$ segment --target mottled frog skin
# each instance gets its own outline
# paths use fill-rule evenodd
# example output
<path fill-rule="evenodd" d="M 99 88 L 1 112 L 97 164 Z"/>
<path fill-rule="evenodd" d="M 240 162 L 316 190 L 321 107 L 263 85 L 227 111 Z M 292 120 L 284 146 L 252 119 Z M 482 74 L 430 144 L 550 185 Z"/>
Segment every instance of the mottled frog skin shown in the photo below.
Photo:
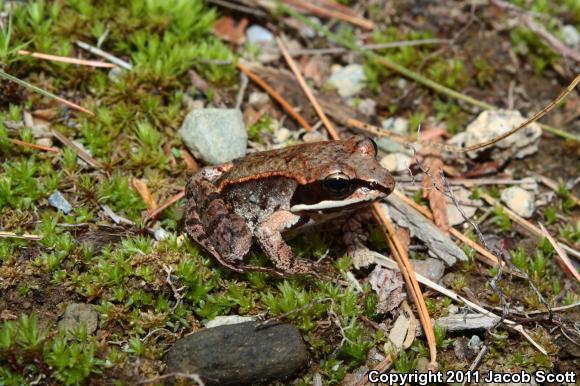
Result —
<path fill-rule="evenodd" d="M 274 264 L 279 274 L 313 274 L 316 269 L 313 262 L 296 258 L 284 240 L 282 234 L 314 222 L 320 223 L 368 205 L 387 196 L 393 191 L 395 183 L 390 173 L 377 162 L 377 147 L 371 139 L 361 136 L 355 136 L 346 140 L 309 143 L 281 149 L 256 153 L 218 166 L 209 166 L 202 169 L 188 182 L 186 189 L 186 213 L 185 228 L 187 233 L 222 264 L 237 271 L 251 269 L 269 271 L 265 268 L 243 266 L 243 260 L 255 239 Z"/>

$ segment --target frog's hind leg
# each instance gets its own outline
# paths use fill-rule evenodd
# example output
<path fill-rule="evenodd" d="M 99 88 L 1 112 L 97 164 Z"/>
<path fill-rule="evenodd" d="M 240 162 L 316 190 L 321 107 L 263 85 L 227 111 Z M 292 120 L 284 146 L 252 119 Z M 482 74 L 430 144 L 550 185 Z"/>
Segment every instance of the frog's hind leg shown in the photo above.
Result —
<path fill-rule="evenodd" d="M 186 204 L 186 214 L 185 228 L 190 237 L 202 246 L 224 265 L 237 271 L 242 270 L 238 267 L 233 268 L 236 263 L 242 260 L 249 250 L 252 243 L 251 235 L 243 219 L 235 213 L 224 200 L 211 182 L 202 178 L 194 178 L 188 183 L 186 196 L 189 198 Z"/>
<path fill-rule="evenodd" d="M 296 224 L 300 219 L 300 217 L 288 211 L 276 211 L 258 225 L 255 230 L 255 234 L 259 243 L 264 251 L 269 257 L 278 269 L 287 274 L 308 274 L 317 276 L 315 269 L 315 263 L 311 261 L 296 258 L 290 247 L 285 242 L 282 237 L 281 232 Z"/>

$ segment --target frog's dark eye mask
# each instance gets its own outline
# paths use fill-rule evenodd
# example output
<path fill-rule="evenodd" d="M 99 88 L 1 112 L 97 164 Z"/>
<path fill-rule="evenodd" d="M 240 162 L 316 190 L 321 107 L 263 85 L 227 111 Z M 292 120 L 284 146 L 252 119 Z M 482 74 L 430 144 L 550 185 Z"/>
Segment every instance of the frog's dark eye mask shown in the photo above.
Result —
<path fill-rule="evenodd" d="M 353 192 L 355 186 L 353 182 L 349 177 L 342 173 L 336 173 L 327 177 L 323 180 L 318 183 L 322 186 L 322 190 L 326 193 L 328 199 L 333 199 L 338 200 L 343 198 L 349 195 Z"/>
<path fill-rule="evenodd" d="M 299 185 L 296 189 L 291 201 L 291 207 L 302 210 L 338 208 L 356 204 L 361 204 L 365 202 L 371 202 L 386 196 L 391 192 L 375 183 L 356 179 L 349 179 L 346 175 L 337 174 L 333 174 L 322 180 L 304 185 Z"/>

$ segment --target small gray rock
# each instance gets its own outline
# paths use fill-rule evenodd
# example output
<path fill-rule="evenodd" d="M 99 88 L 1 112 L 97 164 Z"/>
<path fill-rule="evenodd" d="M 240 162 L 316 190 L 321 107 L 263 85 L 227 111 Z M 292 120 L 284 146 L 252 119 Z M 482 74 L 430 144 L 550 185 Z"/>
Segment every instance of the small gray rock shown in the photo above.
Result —
<path fill-rule="evenodd" d="M 197 158 L 202 160 L 206 163 L 214 165 L 227 162 L 245 155 L 247 143 L 247 133 L 244 126 L 242 113 L 236 109 L 226 109 L 209 108 L 191 111 L 187 116 L 180 130 L 180 134 L 184 143 L 194 155 Z"/>
<path fill-rule="evenodd" d="M 380 160 L 380 164 L 390 172 L 393 173 L 397 173 L 407 171 L 413 159 L 412 157 L 406 154 L 402 153 L 392 153 L 386 155 Z"/>
<path fill-rule="evenodd" d="M 424 260 L 416 260 L 414 259 L 410 260 L 414 270 L 418 273 L 434 282 L 438 282 L 442 277 L 444 273 L 444 266 L 443 262 L 437 259 L 433 258 L 428 258 Z"/>
<path fill-rule="evenodd" d="M 300 334 L 294 326 L 287 324 L 272 325 L 266 328 L 256 329 L 257 322 L 248 322 L 206 329 L 186 337 L 175 343 L 168 353 L 167 358 L 168 373 L 175 372 L 198 374 L 207 385 L 244 385 L 268 383 L 276 381 L 288 380 L 304 369 L 308 361 L 308 352 Z"/>
<path fill-rule="evenodd" d="M 496 111 L 488 110 L 483 112 L 473 121 L 469 124 L 464 133 L 457 135 L 448 142 L 450 144 L 468 146 L 479 144 L 501 135 L 518 126 L 526 120 L 518 110 L 498 110 Z M 493 150 L 490 154 L 490 158 L 503 163 L 514 157 L 520 159 L 537 152 L 539 139 L 542 133 L 542 130 L 538 123 L 534 122 L 525 128 L 502 140 L 494 144 Z M 471 158 L 477 158 L 483 150 L 477 150 L 466 153 Z"/>
<path fill-rule="evenodd" d="M 53 142 L 51 138 L 39 138 L 36 142 L 36 144 L 42 146 L 51 147 L 53 146 Z"/>
<path fill-rule="evenodd" d="M 404 153 L 412 157 L 414 154 L 413 150 L 409 147 L 404 145 L 400 142 L 388 137 L 379 137 L 376 142 L 379 148 L 386 152 L 387 154 L 396 153 Z M 400 117 L 392 117 L 382 120 L 381 124 L 384 129 L 392 132 L 398 135 L 404 136 L 408 135 L 408 127 L 409 123 L 407 119 Z M 414 144 L 413 146 L 417 151 L 420 148 L 420 144 Z"/>
<path fill-rule="evenodd" d="M 470 339 L 468 343 L 468 347 L 475 352 L 479 352 L 482 342 L 478 335 L 473 335 Z"/>
<path fill-rule="evenodd" d="M 460 308 L 455 305 L 452 304 L 447 307 L 448 316 L 449 315 L 454 315 L 458 313 Z"/>
<path fill-rule="evenodd" d="M 446 287 L 451 287 L 453 284 L 457 276 L 457 274 L 451 272 L 446 274 L 442 277 L 442 284 Z"/>
<path fill-rule="evenodd" d="M 333 73 L 328 80 L 328 83 L 336 88 L 339 94 L 344 98 L 351 97 L 359 93 L 364 88 L 364 84 L 366 77 L 363 66 L 359 64 L 350 64 Z"/>
<path fill-rule="evenodd" d="M 512 210 L 517 214 L 522 217 L 526 218 L 530 218 L 534 213 L 535 207 L 534 194 L 518 186 L 514 186 L 503 190 L 501 194 L 501 200 Z"/>
<path fill-rule="evenodd" d="M 408 119 L 401 117 L 391 117 L 384 119 L 381 123 L 382 127 L 386 130 L 392 131 L 400 135 L 408 135 L 408 129 L 409 123 Z"/>
<path fill-rule="evenodd" d="M 63 330 L 68 334 L 75 332 L 80 328 L 86 328 L 87 333 L 91 334 L 95 332 L 98 326 L 98 315 L 92 304 L 78 303 L 71 303 L 66 308 L 63 317 L 58 323 L 59 329 Z"/>
<path fill-rule="evenodd" d="M 357 108 L 360 113 L 368 117 L 372 117 L 372 116 L 376 115 L 376 103 L 373 99 L 369 98 L 367 98 L 360 101 Z"/>
<path fill-rule="evenodd" d="M 48 202 L 50 205 L 66 214 L 70 213 L 73 209 L 71 205 L 62 194 L 61 192 L 57 190 L 52 194 L 48 197 Z"/>
<path fill-rule="evenodd" d="M 168 239 L 172 234 L 164 229 L 162 228 L 158 228 L 154 230 L 154 239 L 158 241 Z"/>
<path fill-rule="evenodd" d="M 391 154 L 402 153 L 406 154 L 408 156 L 412 156 L 412 150 L 401 143 L 387 137 L 379 137 L 376 141 L 378 148 L 387 153 L 387 155 Z M 389 160 L 385 162 L 392 162 Z"/>
<path fill-rule="evenodd" d="M 268 30 L 261 26 L 257 25 L 251 25 L 246 31 L 246 38 L 248 43 L 254 43 L 252 44 L 258 43 L 273 42 L 274 38 L 273 34 Z"/>
<path fill-rule="evenodd" d="M 253 108 L 259 109 L 265 106 L 270 100 L 270 98 L 267 93 L 257 92 L 253 92 L 249 95 L 248 102 Z"/>
<path fill-rule="evenodd" d="M 569 46 L 574 47 L 580 45 L 580 34 L 576 28 L 572 25 L 566 25 L 561 28 L 561 32 L 564 43 Z"/>

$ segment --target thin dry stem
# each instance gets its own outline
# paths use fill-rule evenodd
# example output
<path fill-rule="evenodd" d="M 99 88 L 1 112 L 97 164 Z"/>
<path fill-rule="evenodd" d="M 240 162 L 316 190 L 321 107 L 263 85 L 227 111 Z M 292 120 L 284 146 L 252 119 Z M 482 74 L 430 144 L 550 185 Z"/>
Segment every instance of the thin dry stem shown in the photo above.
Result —
<path fill-rule="evenodd" d="M 407 255 L 399 241 L 393 228 L 382 209 L 378 203 L 373 203 L 373 214 L 376 218 L 378 223 L 382 224 L 381 228 L 384 234 L 391 251 L 408 287 L 409 291 L 418 310 L 420 320 L 426 336 L 430 353 L 430 363 L 434 365 L 436 362 L 437 353 L 436 348 L 436 343 L 433 329 L 423 296 L 417 281 L 416 275 L 408 259 Z"/>
<path fill-rule="evenodd" d="M 51 152 L 56 154 L 60 154 L 60 150 L 58 148 L 39 145 L 38 144 L 34 144 L 19 140 L 18 139 L 8 138 L 8 142 L 9 141 L 14 144 L 34 149 L 44 151 Z"/>
<path fill-rule="evenodd" d="M 373 21 L 358 16 L 346 14 L 337 10 L 330 10 L 313 4 L 305 1 L 297 0 L 281 0 L 287 4 L 302 9 L 317 16 L 336 19 L 355 25 L 368 30 L 372 30 L 375 26 Z"/>
<path fill-rule="evenodd" d="M 178 193 L 167 200 L 160 205 L 154 210 L 147 214 L 144 220 L 144 224 L 152 223 L 150 225 L 155 222 L 161 213 L 171 205 L 185 197 L 185 190 L 183 190 Z"/>
<path fill-rule="evenodd" d="M 237 68 L 244 73 L 251 79 L 256 83 L 263 89 L 286 110 L 297 122 L 309 132 L 313 131 L 312 127 L 284 98 L 263 80 L 257 75 L 244 65 L 238 62 L 237 64 Z"/>
<path fill-rule="evenodd" d="M 35 58 L 72 64 L 94 67 L 105 68 L 113 68 L 118 66 L 116 64 L 110 63 L 100 61 L 88 60 L 62 56 L 53 55 L 27 51 L 25 50 L 20 50 L 16 52 L 20 55 L 30 56 Z"/>
<path fill-rule="evenodd" d="M 284 42 L 283 38 L 277 37 L 276 41 L 283 55 L 296 78 L 306 95 L 316 111 L 318 115 L 324 124 L 332 139 L 337 140 L 340 136 L 336 131 L 313 94 L 310 88 L 303 77 L 294 60 L 289 53 L 286 45 Z"/>
<path fill-rule="evenodd" d="M 63 134 L 56 130 L 51 130 L 51 132 L 55 138 L 56 138 L 65 145 L 72 149 L 78 156 L 90 165 L 96 169 L 103 170 L 104 166 L 100 162 L 96 160 L 89 154 L 84 150 L 77 145 L 71 140 Z"/>
<path fill-rule="evenodd" d="M 29 89 L 37 93 L 53 99 L 75 110 L 83 112 L 91 116 L 95 116 L 95 114 L 91 111 L 76 104 L 58 96 L 43 89 L 25 81 L 9 74 L 5 72 L 0 69 L 0 77 L 13 82 L 21 86 Z"/>
<path fill-rule="evenodd" d="M 42 235 L 38 235 L 22 233 L 17 233 L 4 231 L 0 231 L 0 238 L 12 238 L 28 240 L 33 241 L 37 241 L 42 239 L 43 237 Z"/>

